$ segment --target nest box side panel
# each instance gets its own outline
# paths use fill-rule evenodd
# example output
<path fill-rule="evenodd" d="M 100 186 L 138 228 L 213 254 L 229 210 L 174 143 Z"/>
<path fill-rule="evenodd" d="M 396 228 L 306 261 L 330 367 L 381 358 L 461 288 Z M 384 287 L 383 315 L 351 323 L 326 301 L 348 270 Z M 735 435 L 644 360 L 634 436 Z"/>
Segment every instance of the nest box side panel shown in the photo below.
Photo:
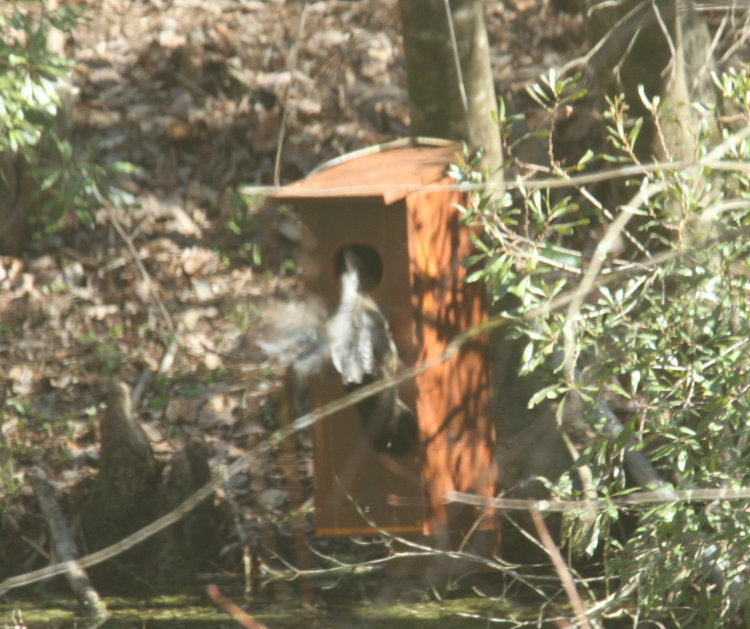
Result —
<path fill-rule="evenodd" d="M 489 415 L 489 373 L 486 337 L 479 336 L 464 345 L 455 356 L 415 378 L 420 435 L 425 457 L 423 476 L 429 510 L 424 532 L 430 534 L 442 533 L 450 529 L 468 530 L 481 515 L 481 510 L 461 505 L 446 505 L 444 495 L 452 490 L 493 498 L 496 473 L 493 457 L 494 427 Z M 472 253 L 469 230 L 459 225 L 460 215 L 453 204 L 467 202 L 460 192 L 434 190 L 407 196 L 410 269 L 413 284 L 414 333 L 419 349 L 418 361 L 429 362 L 440 357 L 448 344 L 460 333 L 486 320 L 485 290 L 481 284 L 465 284 L 466 269 L 460 263 Z M 488 513 L 478 528 L 494 528 L 494 520 Z"/>
<path fill-rule="evenodd" d="M 348 407 L 317 423 L 313 430 L 316 531 L 319 536 L 370 534 L 374 532 L 368 521 L 395 533 L 420 533 L 423 528 L 424 514 L 421 483 L 421 457 L 417 451 L 398 456 L 375 451 L 365 435 L 357 407 Z M 380 283 L 369 292 L 387 318 L 400 356 L 416 356 L 412 333 L 413 325 L 406 228 L 406 207 L 403 201 L 387 206 L 378 198 L 306 199 L 297 206 L 305 231 L 306 253 L 300 267 L 307 289 L 323 299 L 329 314 L 334 313 L 339 301 L 339 287 L 335 260 L 343 247 L 355 245 L 373 247 L 378 253 L 383 266 Z M 340 376 L 329 364 L 309 385 L 310 404 L 314 409 L 347 395 Z M 415 409 L 416 389 L 411 384 L 400 391 L 400 397 L 410 408 Z"/>

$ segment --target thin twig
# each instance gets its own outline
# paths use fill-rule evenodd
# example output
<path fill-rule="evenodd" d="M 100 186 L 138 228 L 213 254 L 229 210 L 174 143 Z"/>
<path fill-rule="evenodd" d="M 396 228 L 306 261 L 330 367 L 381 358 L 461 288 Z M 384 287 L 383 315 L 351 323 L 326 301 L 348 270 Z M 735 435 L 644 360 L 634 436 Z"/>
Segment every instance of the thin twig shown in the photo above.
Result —
<path fill-rule="evenodd" d="M 444 0 L 444 4 L 450 37 L 458 87 L 460 94 L 461 100 L 465 115 L 468 122 L 469 110 L 469 106 L 463 76 L 460 60 L 453 18 L 450 7 L 450 0 Z"/>
<path fill-rule="evenodd" d="M 491 499 L 473 494 L 451 491 L 444 495 L 446 503 L 452 502 L 476 506 L 488 507 L 503 511 L 523 511 L 534 509 L 543 512 L 578 512 L 586 510 L 606 511 L 612 508 L 629 509 L 640 506 L 645 507 L 649 505 L 721 501 L 740 501 L 750 499 L 750 487 L 718 488 L 703 488 L 672 490 L 667 495 L 662 488 L 631 493 L 625 496 L 592 500 L 575 500 L 529 499 L 496 497 Z"/>
<path fill-rule="evenodd" d="M 211 584 L 206 587 L 207 594 L 212 600 L 237 622 L 248 629 L 269 629 L 266 625 L 256 620 L 223 594 L 215 584 Z"/>
<path fill-rule="evenodd" d="M 404 193 L 417 192 L 455 191 L 464 192 L 491 191 L 498 192 L 515 190 L 562 189 L 609 181 L 615 179 L 642 176 L 652 173 L 671 170 L 676 171 L 698 168 L 729 172 L 750 173 L 750 162 L 739 160 L 724 161 L 706 158 L 699 160 L 665 161 L 624 166 L 604 170 L 594 173 L 573 176 L 568 179 L 553 177 L 538 179 L 518 179 L 513 181 L 499 182 L 465 183 L 393 184 L 386 182 L 379 182 L 375 184 L 318 187 L 308 190 L 298 189 L 290 192 L 285 187 L 264 185 L 243 185 L 238 188 L 243 194 L 264 196 L 283 195 L 287 192 L 295 197 L 318 198 L 334 197 L 344 195 L 378 195 L 395 191 Z M 738 143 L 750 133 L 749 127 L 731 137 Z"/>
<path fill-rule="evenodd" d="M 290 96 L 292 92 L 297 64 L 299 45 L 301 39 L 307 7 L 307 1 L 302 6 L 299 17 L 296 36 L 293 44 L 289 70 L 289 80 L 283 105 L 274 163 L 274 182 L 277 187 L 280 185 L 280 179 L 281 157 L 285 133 L 286 121 L 288 116 Z"/>
<path fill-rule="evenodd" d="M 106 606 L 93 586 L 87 574 L 77 561 L 79 553 L 78 549 L 52 485 L 42 473 L 38 471 L 30 475 L 30 480 L 44 517 L 47 523 L 54 550 L 54 554 L 58 560 L 66 560 L 70 561 L 70 567 L 65 576 L 82 610 L 88 618 L 95 618 L 102 621 L 109 616 Z"/>
<path fill-rule="evenodd" d="M 107 208 L 109 220 L 127 247 L 142 277 L 148 286 L 150 295 L 154 300 L 170 332 L 174 332 L 174 325 L 171 317 L 156 287 L 136 250 L 132 241 L 115 215 L 113 207 L 96 191 L 95 193 L 97 200 Z"/>
<path fill-rule="evenodd" d="M 92 191 L 98 202 L 106 209 L 108 218 L 129 251 L 138 270 L 149 289 L 149 294 L 156 304 L 169 330 L 173 335 L 162 359 L 158 373 L 166 373 L 173 362 L 176 351 L 178 347 L 177 331 L 171 316 L 160 296 L 158 288 L 152 280 L 135 247 L 132 240 L 116 217 L 115 208 L 101 193 L 95 185 Z M 137 408 L 141 396 L 150 378 L 150 372 L 144 372 L 138 381 L 132 395 L 132 402 L 133 408 Z"/>
<path fill-rule="evenodd" d="M 549 532 L 539 511 L 531 508 L 530 513 L 531 517 L 541 541 L 553 564 L 562 584 L 572 608 L 576 616 L 575 620 L 577 625 L 585 629 L 590 629 L 591 626 L 586 616 L 586 612 L 569 571 L 562 557 Z"/>
<path fill-rule="evenodd" d="M 153 375 L 162 376 L 166 374 L 171 368 L 174 362 L 175 357 L 180 344 L 179 341 L 183 326 L 179 323 L 166 348 L 156 373 L 149 369 L 144 370 L 133 389 L 132 398 L 132 408 L 137 408 L 144 390 Z"/>

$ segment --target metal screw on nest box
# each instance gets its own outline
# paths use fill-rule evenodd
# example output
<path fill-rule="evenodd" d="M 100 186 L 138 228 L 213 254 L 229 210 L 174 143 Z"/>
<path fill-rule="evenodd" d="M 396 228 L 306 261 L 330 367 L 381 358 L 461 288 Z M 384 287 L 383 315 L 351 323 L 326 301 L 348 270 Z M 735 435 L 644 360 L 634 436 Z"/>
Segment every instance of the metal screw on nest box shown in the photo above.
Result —
<path fill-rule="evenodd" d="M 341 376 L 343 385 L 349 390 L 395 375 L 399 365 L 398 353 L 388 327 L 388 322 L 373 299 L 363 292 L 363 278 L 374 274 L 352 247 L 343 250 L 343 267 L 340 273 L 340 302 L 336 312 L 326 325 L 330 354 L 333 365 Z M 396 388 L 392 387 L 382 392 L 373 395 L 359 402 L 357 406 L 366 435 L 375 449 L 395 454 L 403 454 L 411 448 L 417 438 L 417 427 L 415 415 L 398 397 Z"/>

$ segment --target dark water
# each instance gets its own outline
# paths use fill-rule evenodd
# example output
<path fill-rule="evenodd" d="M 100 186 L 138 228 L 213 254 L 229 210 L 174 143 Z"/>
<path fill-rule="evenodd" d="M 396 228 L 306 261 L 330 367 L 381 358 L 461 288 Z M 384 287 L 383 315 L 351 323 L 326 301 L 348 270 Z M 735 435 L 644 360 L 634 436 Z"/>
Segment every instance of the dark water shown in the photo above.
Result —
<path fill-rule="evenodd" d="M 485 627 L 492 618 L 491 627 L 512 626 L 497 620 L 534 616 L 534 610 L 517 608 L 511 603 L 473 596 L 462 597 L 444 601 L 322 600 L 304 606 L 297 600 L 255 603 L 248 603 L 240 596 L 230 598 L 254 619 L 272 629 L 314 627 L 324 629 L 390 629 L 395 627 L 399 629 L 457 629 Z M 107 629 L 141 628 L 160 629 L 236 628 L 242 625 L 213 603 L 207 596 L 190 593 L 147 598 L 104 597 L 110 618 L 99 625 L 76 615 L 75 602 L 64 597 L 27 597 L 0 601 L 0 629 L 23 627 L 30 629 L 103 627 Z"/>

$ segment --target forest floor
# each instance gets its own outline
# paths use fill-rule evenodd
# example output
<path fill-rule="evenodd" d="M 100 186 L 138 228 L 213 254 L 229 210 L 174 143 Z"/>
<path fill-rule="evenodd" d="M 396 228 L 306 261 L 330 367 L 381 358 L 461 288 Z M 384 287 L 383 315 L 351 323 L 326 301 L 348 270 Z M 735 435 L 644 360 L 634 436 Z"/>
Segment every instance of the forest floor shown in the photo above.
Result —
<path fill-rule="evenodd" d="M 162 460 L 181 447 L 186 436 L 199 436 L 208 446 L 214 472 L 236 460 L 279 427 L 275 400 L 288 342 L 314 325 L 296 272 L 299 229 L 294 216 L 238 194 L 238 185 L 273 184 L 275 158 L 284 108 L 286 113 L 279 174 L 282 183 L 294 182 L 322 162 L 355 149 L 408 135 L 409 121 L 405 76 L 396 0 L 323 0 L 308 4 L 300 27 L 301 2 L 238 0 L 78 0 L 83 17 L 68 41 L 68 55 L 75 60 L 74 145 L 83 152 L 88 146 L 100 164 L 127 160 L 140 170 L 121 184 L 133 196 L 133 206 L 120 212 L 102 208 L 92 229 L 71 228 L 36 241 L 22 257 L 0 257 L 0 513 L 0 578 L 46 565 L 47 534 L 27 478 L 32 469 L 43 469 L 64 500 L 98 471 L 98 425 L 110 381 L 120 380 L 141 389 L 135 414 Z M 532 106 L 524 88 L 550 67 L 558 67 L 584 53 L 583 19 L 556 10 L 545 0 L 506 0 L 487 4 L 487 21 L 496 87 L 515 113 Z M 289 503 L 278 458 L 274 452 L 254 460 L 215 497 L 224 514 L 215 571 L 241 572 L 241 546 L 225 495 L 230 491 L 240 521 L 284 523 Z M 300 463 L 305 501 L 311 497 L 311 454 L 303 439 Z M 298 58 L 289 95 L 289 63 L 296 45 Z M 569 130 L 572 139 L 587 137 L 585 127 Z M 127 240 L 116 233 L 115 221 L 123 226 Z"/>

